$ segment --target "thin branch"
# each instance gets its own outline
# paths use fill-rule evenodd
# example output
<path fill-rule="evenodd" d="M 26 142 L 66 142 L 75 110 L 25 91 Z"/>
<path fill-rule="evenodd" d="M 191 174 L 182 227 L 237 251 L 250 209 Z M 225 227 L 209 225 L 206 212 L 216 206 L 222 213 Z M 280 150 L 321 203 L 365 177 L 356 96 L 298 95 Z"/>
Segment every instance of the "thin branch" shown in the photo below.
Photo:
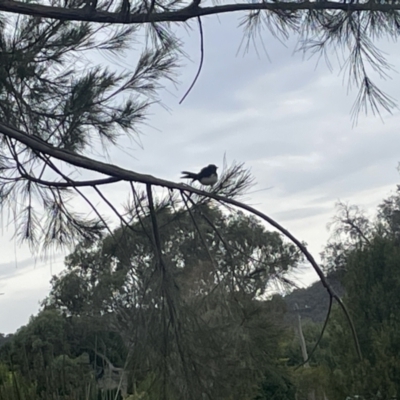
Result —
<path fill-rule="evenodd" d="M 131 227 L 130 225 L 123 217 L 114 206 L 103 194 L 95 185 L 93 188 L 99 195 L 106 204 L 111 208 L 114 213 L 127 228 L 131 229 Z M 132 230 L 133 232 L 135 231 L 133 230 Z"/>
<path fill-rule="evenodd" d="M 78 188 L 74 187 L 75 191 L 83 198 L 93 211 L 98 217 L 100 221 L 104 224 L 105 229 L 109 232 L 110 236 L 116 241 L 115 237 L 112 231 L 109 227 L 107 223 L 101 214 L 94 205 L 87 197 L 84 193 L 81 192 Z"/>
<path fill-rule="evenodd" d="M 322 338 L 327 326 L 330 316 L 332 308 L 333 302 L 333 296 L 329 295 L 329 304 L 327 314 L 325 318 L 324 324 L 319 336 L 313 348 L 308 356 L 306 360 L 305 360 L 295 368 L 295 370 L 299 369 L 302 366 L 308 363 L 315 352 Z"/>
<path fill-rule="evenodd" d="M 206 250 L 208 256 L 215 271 L 218 282 L 218 284 L 220 284 L 220 280 L 219 273 L 217 266 L 213 257 L 212 256 L 208 246 L 204 237 L 199 227 L 190 207 L 188 203 L 188 199 L 190 202 L 190 200 L 189 196 L 185 197 L 185 193 L 181 191 L 181 196 L 186 208 L 188 211 L 192 221 L 199 235 L 200 239 L 203 244 L 203 245 Z"/>
<path fill-rule="evenodd" d="M 202 18 L 198 17 L 199 30 L 200 36 L 200 61 L 197 73 L 196 73 L 195 77 L 190 86 L 182 98 L 179 103 L 180 105 L 184 101 L 187 96 L 191 91 L 197 81 L 198 77 L 199 77 L 201 72 L 204 60 L 204 37 L 202 24 L 201 19 Z"/>
<path fill-rule="evenodd" d="M 95 180 L 79 181 L 75 181 L 71 179 L 70 181 L 66 182 L 61 182 L 49 181 L 37 178 L 31 175 L 27 174 L 21 174 L 21 178 L 25 179 L 32 182 L 48 187 L 63 187 L 61 188 L 80 187 L 95 186 L 113 183 L 119 182 L 121 180 L 113 177 Z"/>
<path fill-rule="evenodd" d="M 138 207 L 138 203 L 141 207 L 141 210 L 144 214 L 144 211 L 139 197 L 136 190 L 135 189 L 132 182 L 130 182 L 130 184 L 133 196 L 136 197 L 136 202 L 134 199 L 134 201 L 136 212 L 137 217 L 142 228 L 142 230 L 146 235 L 148 238 L 150 243 L 152 243 L 152 238 L 144 225 L 144 224 L 140 215 L 140 213 Z"/>
<path fill-rule="evenodd" d="M 152 189 L 150 184 L 146 184 L 146 191 L 148 199 L 149 205 L 150 216 L 152 224 L 153 229 L 154 241 L 156 250 L 156 254 L 158 259 L 160 268 L 165 271 L 165 266 L 163 262 L 162 255 L 161 241 L 159 231 L 154 204 L 152 193 Z"/>

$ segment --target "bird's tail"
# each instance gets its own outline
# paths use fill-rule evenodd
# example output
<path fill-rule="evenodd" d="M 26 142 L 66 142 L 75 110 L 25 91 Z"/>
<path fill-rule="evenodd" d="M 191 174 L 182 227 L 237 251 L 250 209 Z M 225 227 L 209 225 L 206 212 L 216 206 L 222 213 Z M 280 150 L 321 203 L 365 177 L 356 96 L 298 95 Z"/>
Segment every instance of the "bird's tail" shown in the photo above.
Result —
<path fill-rule="evenodd" d="M 197 174 L 195 173 L 190 172 L 186 171 L 182 171 L 181 173 L 184 174 L 181 178 L 182 179 L 190 179 L 194 180 L 197 179 Z"/>

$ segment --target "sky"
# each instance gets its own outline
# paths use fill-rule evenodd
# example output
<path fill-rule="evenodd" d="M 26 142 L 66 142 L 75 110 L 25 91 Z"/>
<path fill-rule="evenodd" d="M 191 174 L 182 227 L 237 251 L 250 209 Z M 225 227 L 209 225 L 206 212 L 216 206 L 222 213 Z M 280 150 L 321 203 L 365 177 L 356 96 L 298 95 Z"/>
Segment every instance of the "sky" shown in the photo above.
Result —
<path fill-rule="evenodd" d="M 177 182 L 182 170 L 198 170 L 211 163 L 221 166 L 225 155 L 229 163 L 237 160 L 251 170 L 257 184 L 252 190 L 247 202 L 278 221 L 298 238 L 308 243 L 309 249 L 317 259 L 329 237 L 327 225 L 335 213 L 335 203 L 339 200 L 359 205 L 371 215 L 383 198 L 394 192 L 399 181 L 397 165 L 400 160 L 400 115 L 397 110 L 392 114 L 382 113 L 382 119 L 371 115 L 361 115 L 357 125 L 353 126 L 350 111 L 357 93 L 349 90 L 332 53 L 333 71 L 321 62 L 294 52 L 297 42 L 294 36 L 284 45 L 267 32 L 263 32 L 264 44 L 268 54 L 264 53 L 263 46 L 258 41 L 258 52 L 252 47 L 245 55 L 241 44 L 243 32 L 239 25 L 240 13 L 203 19 L 205 57 L 202 72 L 193 90 L 180 106 L 179 101 L 191 83 L 197 71 L 199 58 L 199 36 L 194 22 L 192 31 L 175 28 L 190 57 L 179 70 L 178 85 L 170 85 L 160 94 L 165 107 L 155 104 L 137 142 L 122 138 L 120 148 L 111 150 L 108 160 L 122 167 Z M 40 303 L 49 292 L 51 276 L 62 271 L 64 254 L 56 253 L 49 259 L 42 259 L 15 241 L 9 216 L 2 215 L 0 242 L 2 253 L 0 265 L 0 332 L 11 333 L 29 321 L 29 317 L 38 312 Z M 395 70 L 388 81 L 378 80 L 380 87 L 396 98 L 400 90 L 400 57 L 397 44 L 384 41 L 380 43 Z M 127 199 L 126 187 L 115 185 L 103 190 L 111 201 L 118 204 Z M 316 274 L 308 267 L 296 274 L 296 281 L 303 286 L 318 280 Z M 133 50 L 115 62 L 119 65 L 131 65 L 136 56 Z M 94 60 L 105 65 L 110 63 L 110 58 L 99 52 Z M 107 212 L 98 201 L 100 209 Z"/>

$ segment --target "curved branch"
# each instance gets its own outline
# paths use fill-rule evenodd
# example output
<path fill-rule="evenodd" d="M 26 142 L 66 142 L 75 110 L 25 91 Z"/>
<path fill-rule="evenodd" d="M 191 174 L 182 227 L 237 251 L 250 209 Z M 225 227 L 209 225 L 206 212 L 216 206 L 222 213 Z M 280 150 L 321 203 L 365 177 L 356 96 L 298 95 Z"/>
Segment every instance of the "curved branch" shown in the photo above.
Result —
<path fill-rule="evenodd" d="M 103 23 L 126 24 L 137 24 L 163 22 L 184 22 L 190 19 L 197 18 L 203 16 L 244 11 L 268 10 L 273 11 L 287 11 L 294 12 L 302 10 L 339 10 L 351 12 L 356 11 L 377 11 L 389 13 L 395 10 L 400 10 L 400 3 L 394 2 L 390 4 L 380 4 L 379 2 L 369 1 L 362 3 L 352 3 L 329 1 L 324 1 L 312 2 L 308 1 L 296 2 L 275 2 L 246 3 L 219 5 L 208 7 L 199 7 L 191 5 L 187 7 L 172 11 L 150 13 L 144 12 L 128 14 L 123 20 L 119 12 L 114 12 L 91 10 L 89 13 L 87 9 L 70 9 L 59 7 L 8 0 L 2 0 L 0 3 L 0 11 L 28 15 L 45 18 L 51 18 L 61 20 L 85 21 Z"/>
<path fill-rule="evenodd" d="M 333 302 L 333 298 L 330 294 L 329 299 L 329 304 L 327 314 L 325 318 L 324 324 L 321 331 L 319 336 L 313 348 L 308 356 L 306 360 L 305 360 L 294 369 L 296 370 L 298 369 L 302 366 L 308 363 L 315 352 L 322 338 L 327 326 L 330 316 L 332 308 Z"/>
<path fill-rule="evenodd" d="M 204 61 L 204 36 L 202 23 L 200 17 L 198 17 L 199 30 L 200 36 L 200 61 L 197 73 L 196 73 L 195 77 L 190 86 L 180 101 L 179 104 L 183 104 L 182 103 L 191 91 L 198 79 L 200 75 Z"/>
<path fill-rule="evenodd" d="M 330 285 L 321 269 L 305 245 L 292 234 L 277 222 L 262 212 L 250 206 L 236 200 L 227 197 L 197 189 L 187 185 L 159 179 L 150 175 L 141 174 L 118 167 L 114 165 L 91 159 L 87 157 L 54 147 L 34 136 L 29 136 L 18 130 L 0 123 L 0 133 L 16 140 L 35 150 L 75 166 L 98 172 L 127 181 L 133 181 L 146 184 L 149 201 L 152 200 L 151 190 L 150 186 L 153 185 L 197 194 L 227 204 L 243 209 L 262 219 L 274 227 L 295 244 L 309 262 L 314 269 L 326 290 L 339 304 L 343 311 L 350 326 L 353 338 L 356 345 L 358 355 L 361 360 L 362 356 L 355 328 L 349 313 L 343 302 Z M 158 232 L 157 222 L 152 215 L 154 233 Z"/>

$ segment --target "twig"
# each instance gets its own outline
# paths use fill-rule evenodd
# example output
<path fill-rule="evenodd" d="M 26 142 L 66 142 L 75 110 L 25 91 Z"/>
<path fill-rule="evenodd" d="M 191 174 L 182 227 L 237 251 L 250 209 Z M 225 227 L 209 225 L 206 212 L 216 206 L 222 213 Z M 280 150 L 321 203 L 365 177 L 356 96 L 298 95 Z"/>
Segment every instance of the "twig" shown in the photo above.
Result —
<path fill-rule="evenodd" d="M 156 255 L 158 259 L 159 265 L 160 268 L 165 271 L 165 266 L 163 262 L 162 256 L 162 252 L 161 241 L 158 226 L 154 204 L 152 193 L 152 189 L 150 184 L 146 184 L 146 191 L 148 199 L 150 216 L 152 224 L 153 230 L 154 240 L 156 251 Z"/>
<path fill-rule="evenodd" d="M 200 61 L 197 73 L 196 73 L 195 77 L 190 86 L 178 104 L 182 104 L 182 103 L 190 92 L 194 86 L 201 72 L 204 60 L 204 37 L 202 24 L 201 19 L 202 18 L 198 17 L 199 30 L 200 34 Z"/>
<path fill-rule="evenodd" d="M 202 242 L 205 249 L 215 271 L 218 282 L 220 285 L 220 281 L 219 272 L 214 259 L 212 256 L 204 237 L 201 231 L 187 202 L 187 198 L 186 200 L 185 195 L 182 191 L 181 196 L 188 211 L 192 221 L 196 229 L 199 234 L 201 241 Z"/>

